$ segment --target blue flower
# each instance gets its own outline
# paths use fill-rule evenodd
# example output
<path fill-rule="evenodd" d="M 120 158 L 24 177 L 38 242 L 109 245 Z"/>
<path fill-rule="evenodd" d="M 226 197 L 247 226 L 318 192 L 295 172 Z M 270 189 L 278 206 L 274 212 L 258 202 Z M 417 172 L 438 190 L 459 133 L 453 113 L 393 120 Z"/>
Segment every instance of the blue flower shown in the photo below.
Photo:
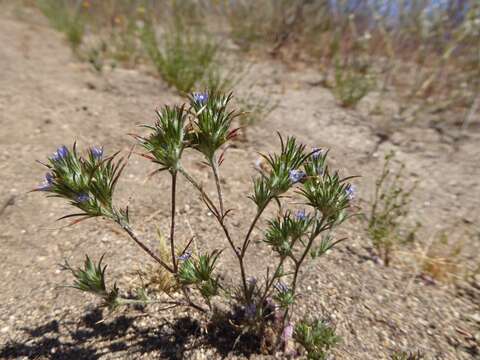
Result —
<path fill-rule="evenodd" d="M 289 287 L 284 283 L 282 281 L 278 281 L 275 286 L 276 289 L 281 293 L 285 293 L 289 291 Z"/>
<path fill-rule="evenodd" d="M 296 183 L 302 180 L 306 175 L 302 170 L 290 170 L 289 174 L 289 178 L 292 183 Z"/>
<path fill-rule="evenodd" d="M 103 148 L 94 146 L 94 147 L 90 148 L 92 149 L 90 150 L 93 157 L 93 158 L 97 159 L 97 160 L 102 158 L 103 154 Z"/>
<path fill-rule="evenodd" d="M 203 104 L 207 102 L 208 98 L 208 93 L 193 93 L 193 99 L 196 103 Z"/>
<path fill-rule="evenodd" d="M 47 191 L 51 189 L 53 182 L 53 175 L 50 173 L 46 173 L 44 181 L 37 187 L 37 190 L 42 191 Z"/>
<path fill-rule="evenodd" d="M 305 220 L 307 217 L 306 213 L 304 209 L 300 210 L 298 210 L 295 214 L 295 218 L 298 220 Z"/>
<path fill-rule="evenodd" d="M 346 193 L 349 200 L 353 200 L 355 198 L 356 194 L 356 187 L 353 185 L 349 184 L 345 190 Z"/>
<path fill-rule="evenodd" d="M 52 160 L 57 161 L 66 158 L 69 152 L 67 147 L 64 145 L 63 145 L 57 149 L 57 150 L 53 155 Z"/>
<path fill-rule="evenodd" d="M 185 251 L 182 255 L 178 256 L 178 259 L 182 261 L 188 260 L 191 256 L 192 255 L 191 252 L 187 251 Z"/>
<path fill-rule="evenodd" d="M 323 149 L 314 147 L 313 149 L 312 147 L 312 157 L 315 159 L 319 158 L 322 154 L 323 156 L 324 151 Z"/>
<path fill-rule="evenodd" d="M 86 193 L 81 193 L 77 195 L 76 200 L 78 203 L 82 203 L 86 202 L 90 200 L 90 196 Z"/>
<path fill-rule="evenodd" d="M 256 315 L 256 311 L 257 309 L 256 304 L 252 303 L 247 305 L 246 305 L 244 310 L 246 319 L 247 318 L 251 318 L 250 319 L 255 317 Z"/>

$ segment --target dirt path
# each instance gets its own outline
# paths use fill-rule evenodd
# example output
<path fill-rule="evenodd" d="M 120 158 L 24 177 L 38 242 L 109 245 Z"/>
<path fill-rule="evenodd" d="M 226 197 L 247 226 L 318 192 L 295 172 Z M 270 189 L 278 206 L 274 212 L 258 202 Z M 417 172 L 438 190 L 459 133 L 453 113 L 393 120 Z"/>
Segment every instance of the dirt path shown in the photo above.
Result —
<path fill-rule="evenodd" d="M 115 358 L 212 358 L 212 346 L 204 345 L 191 349 L 192 339 L 186 341 L 190 322 L 166 326 L 163 321 L 186 316 L 184 312 L 162 316 L 143 317 L 134 312 L 119 314 L 99 325 L 94 325 L 100 318 L 98 311 L 88 305 L 91 300 L 72 291 L 55 288 L 69 280 L 68 274 L 58 271 L 57 264 L 66 258 L 78 265 L 86 252 L 95 258 L 105 252 L 113 276 L 123 285 L 132 277 L 128 272 L 147 259 L 135 246 L 111 227 L 101 228 L 96 221 L 82 223 L 74 228 L 54 221 L 69 208 L 61 202 L 26 193 L 41 181 L 44 169 L 33 161 L 45 159 L 59 145 L 77 140 L 82 147 L 103 143 L 108 153 L 131 147 L 132 142 L 125 134 L 134 131 L 137 124 L 152 122 L 154 107 L 181 100 L 158 80 L 139 71 L 118 69 L 100 76 L 76 61 L 58 33 L 48 27 L 37 13 L 29 23 L 20 21 L 12 15 L 2 14 L 0 19 L 0 189 L 0 266 L 2 300 L 0 304 L 0 358 L 110 359 Z M 380 171 L 382 157 L 387 150 L 394 149 L 412 176 L 419 181 L 412 214 L 425 225 L 420 243 L 427 243 L 431 234 L 440 229 L 479 232 L 480 202 L 479 134 L 470 134 L 454 146 L 432 129 L 408 128 L 397 133 L 373 155 L 377 139 L 372 124 L 358 113 L 339 109 L 328 90 L 308 85 L 309 72 L 286 72 L 280 64 L 256 64 L 252 71 L 259 79 L 254 91 L 270 92 L 281 104 L 270 116 L 249 133 L 249 141 L 230 150 L 222 172 L 228 197 L 227 204 L 236 210 L 231 224 L 235 231 L 242 231 L 252 212 L 244 195 L 249 189 L 256 152 L 274 150 L 278 146 L 275 131 L 297 136 L 305 144 L 331 148 L 332 164 L 346 173 L 364 175 L 358 182 L 361 206 L 369 199 L 376 174 Z M 433 359 L 475 359 L 465 332 L 472 328 L 469 317 L 480 312 L 467 298 L 455 297 L 450 286 L 429 286 L 413 280 L 411 272 L 399 267 L 383 268 L 352 254 L 343 247 L 309 269 L 302 287 L 301 309 L 312 314 L 327 308 L 343 340 L 336 353 L 338 359 L 383 359 L 397 349 L 422 350 Z M 122 181 L 118 200 L 131 206 L 136 229 L 154 245 L 152 234 L 157 225 L 165 233 L 168 223 L 168 177 L 160 177 L 147 181 L 146 176 L 153 168 L 144 161 L 133 158 Z M 224 247 L 223 237 L 186 183 L 181 182 L 180 202 L 188 204 L 179 209 L 179 237 L 184 240 L 195 234 L 200 248 Z M 369 244 L 360 221 L 354 221 L 344 232 L 350 237 L 349 248 L 364 255 L 362 247 Z M 266 249 L 258 243 L 248 269 L 263 268 Z M 206 180 L 211 176 L 193 159 L 187 162 L 199 179 Z M 479 254 L 478 238 L 471 237 L 465 245 L 468 254 Z M 220 265 L 226 266 L 234 259 L 227 252 Z M 172 336 L 172 326 L 180 334 Z"/>

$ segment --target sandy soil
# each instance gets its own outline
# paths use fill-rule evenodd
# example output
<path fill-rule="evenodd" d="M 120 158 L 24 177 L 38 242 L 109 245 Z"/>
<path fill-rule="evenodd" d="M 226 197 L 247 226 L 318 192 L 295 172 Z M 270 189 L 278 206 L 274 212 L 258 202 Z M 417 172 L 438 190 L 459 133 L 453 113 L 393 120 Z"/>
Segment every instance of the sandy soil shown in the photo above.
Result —
<path fill-rule="evenodd" d="M 59 145 L 77 140 L 81 148 L 102 143 L 108 153 L 129 149 L 133 141 L 125 134 L 136 130 L 136 125 L 152 122 L 155 108 L 182 100 L 158 79 L 141 70 L 118 69 L 98 75 L 86 65 L 77 62 L 59 34 L 50 28 L 37 13 L 26 23 L 7 12 L 0 15 L 0 186 L 0 267 L 2 300 L 0 304 L 0 358 L 63 359 L 171 358 L 208 359 L 219 357 L 241 358 L 242 354 L 231 352 L 216 339 L 203 335 L 194 314 L 183 310 L 164 314 L 151 307 L 146 314 L 132 309 L 116 314 L 97 324 L 103 316 L 89 297 L 57 286 L 70 280 L 67 273 L 59 271 L 57 265 L 65 258 L 78 265 L 86 253 L 96 258 L 105 252 L 111 278 L 126 286 L 132 279 L 134 270 L 149 260 L 135 245 L 111 226 L 101 221 L 88 221 L 71 228 L 54 220 L 69 211 L 67 204 L 27 192 L 41 181 L 44 171 L 34 160 L 46 159 Z M 244 232 L 253 210 L 247 197 L 257 151 L 272 151 L 279 147 L 275 131 L 295 136 L 307 145 L 331 148 L 331 163 L 345 174 L 358 174 L 359 207 L 365 209 L 385 153 L 392 148 L 406 165 L 406 177 L 419 181 L 410 218 L 423 224 L 419 234 L 419 246 L 426 246 L 437 231 L 447 228 L 453 235 L 468 232 L 463 252 L 465 263 L 478 262 L 480 206 L 480 133 L 476 130 L 456 137 L 427 127 L 398 126 L 388 140 L 379 144 L 378 128 L 380 120 L 367 117 L 361 105 L 357 111 L 340 109 L 328 89 L 310 85 L 316 74 L 310 69 L 290 70 L 277 63 L 265 61 L 254 65 L 250 75 L 258 80 L 254 89 L 260 93 L 270 93 L 280 105 L 267 119 L 248 131 L 248 141 L 231 148 L 221 171 L 227 197 L 227 205 L 235 210 L 231 223 L 235 233 Z M 371 245 L 361 220 L 357 219 L 345 226 L 340 235 L 350 236 L 347 243 L 306 270 L 301 288 L 302 296 L 299 312 L 320 315 L 326 308 L 343 340 L 334 353 L 336 359 L 387 359 L 396 350 L 421 350 L 431 359 L 480 359 L 478 344 L 473 337 L 480 334 L 479 290 L 463 281 L 461 290 L 451 284 L 430 285 L 417 279 L 415 269 L 404 265 L 413 255 L 401 251 L 392 267 L 386 268 L 369 260 L 366 248 Z M 129 204 L 135 228 L 155 247 L 154 231 L 156 226 L 166 233 L 168 226 L 169 192 L 167 175 L 146 179 L 153 168 L 147 161 L 133 157 L 123 177 L 117 198 L 121 204 Z M 178 238 L 185 241 L 194 233 L 199 248 L 212 249 L 227 246 L 220 231 L 188 184 L 181 181 Z M 262 271 L 267 250 L 261 243 L 255 242 L 248 272 Z M 193 155 L 185 163 L 198 178 L 207 183 L 212 177 Z M 233 264 L 233 256 L 226 251 L 220 265 L 228 270 Z M 261 231 L 256 231 L 255 240 L 261 240 Z"/>

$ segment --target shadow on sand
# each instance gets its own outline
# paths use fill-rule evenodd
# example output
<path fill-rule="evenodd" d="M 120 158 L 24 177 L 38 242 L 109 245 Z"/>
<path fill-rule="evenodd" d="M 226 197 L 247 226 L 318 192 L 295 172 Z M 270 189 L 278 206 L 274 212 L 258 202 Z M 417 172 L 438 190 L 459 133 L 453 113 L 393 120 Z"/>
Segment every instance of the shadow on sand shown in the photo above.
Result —
<path fill-rule="evenodd" d="M 154 327 L 140 327 L 134 323 L 135 318 L 122 315 L 117 317 L 113 321 L 102 322 L 102 310 L 97 308 L 90 311 L 77 322 L 70 320 L 62 322 L 62 328 L 67 329 L 60 331 L 60 321 L 54 320 L 34 328 L 26 328 L 22 329 L 27 335 L 22 342 L 12 341 L 0 349 L 0 359 L 14 359 L 25 357 L 32 359 L 44 358 L 53 359 L 97 359 L 108 354 L 115 354 L 129 358 L 134 358 L 143 354 L 154 353 L 156 358 L 173 359 L 181 359 L 186 358 L 185 352 L 196 347 L 207 347 L 214 348 L 217 354 L 224 358 L 233 352 L 233 346 L 239 334 L 227 324 L 209 324 L 208 335 L 201 331 L 200 323 L 196 320 L 186 317 L 177 318 L 173 323 L 166 322 Z M 244 338 L 236 347 L 235 353 L 247 356 L 252 355 L 259 346 L 254 339 Z"/>

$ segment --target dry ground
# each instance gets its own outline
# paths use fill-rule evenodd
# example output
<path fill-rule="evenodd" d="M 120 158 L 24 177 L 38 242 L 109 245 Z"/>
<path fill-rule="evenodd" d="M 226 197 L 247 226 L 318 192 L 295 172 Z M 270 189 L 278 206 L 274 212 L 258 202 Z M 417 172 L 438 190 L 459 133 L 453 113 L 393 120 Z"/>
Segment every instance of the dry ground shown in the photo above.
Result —
<path fill-rule="evenodd" d="M 103 143 L 107 152 L 129 149 L 133 141 L 124 134 L 134 131 L 138 124 L 152 122 L 154 108 L 182 100 L 159 80 L 143 71 L 118 69 L 99 75 L 76 61 L 60 35 L 49 27 L 40 15 L 32 13 L 29 21 L 21 21 L 8 11 L 0 15 L 0 246 L 1 301 L 0 306 L 0 358 L 64 359 L 165 358 L 209 359 L 227 354 L 228 350 L 213 339 L 195 340 L 200 330 L 193 315 L 185 311 L 163 314 L 150 309 L 151 317 L 133 309 L 117 314 L 98 324 L 101 314 L 88 297 L 70 290 L 55 288 L 71 279 L 56 266 L 65 258 L 78 265 L 86 252 L 96 258 L 105 252 L 112 274 L 123 285 L 127 284 L 136 268 L 149 260 L 136 246 L 112 227 L 98 221 L 85 222 L 73 227 L 53 221 L 69 210 L 61 201 L 26 192 L 41 182 L 44 171 L 35 161 L 45 159 L 59 145 L 77 140 L 81 147 Z M 399 127 L 390 139 L 378 146 L 377 123 L 359 111 L 347 111 L 338 107 L 329 90 L 310 85 L 315 74 L 312 70 L 288 71 L 281 64 L 262 62 L 254 66 L 251 75 L 258 79 L 255 91 L 268 92 L 279 101 L 279 107 L 264 121 L 248 132 L 248 141 L 230 149 L 222 170 L 228 206 L 235 209 L 231 224 L 235 231 L 242 232 L 253 211 L 247 199 L 256 151 L 271 151 L 279 147 L 275 131 L 296 136 L 307 145 L 331 148 L 333 166 L 340 168 L 343 174 L 360 174 L 358 205 L 363 208 L 370 197 L 375 177 L 381 169 L 383 155 L 392 148 L 406 164 L 408 178 L 419 181 L 410 220 L 421 220 L 423 227 L 419 234 L 419 245 L 428 244 L 433 233 L 446 228 L 453 234 L 469 233 L 464 249 L 466 263 L 478 261 L 480 186 L 480 134 L 477 128 L 460 136 L 451 136 L 426 127 Z M 354 220 L 341 231 L 350 237 L 347 243 L 308 269 L 304 277 L 300 310 L 310 314 L 329 312 L 343 341 L 334 352 L 336 359 L 385 359 L 396 350 L 421 350 L 431 359 L 479 359 L 479 350 L 471 336 L 479 332 L 480 312 L 478 294 L 474 287 L 462 289 L 462 295 L 450 284 L 429 285 L 415 278 L 415 270 L 405 265 L 412 255 L 402 251 L 390 269 L 377 265 L 366 258 L 369 242 L 360 220 Z M 121 183 L 118 199 L 130 206 L 135 227 L 154 246 L 153 229 L 167 230 L 169 199 L 167 176 L 146 179 L 153 167 L 144 160 L 132 158 Z M 226 246 L 221 233 L 187 183 L 180 182 L 179 237 L 183 241 L 195 233 L 198 247 L 210 249 Z M 264 269 L 266 250 L 260 243 L 255 243 L 249 272 Z M 197 177 L 207 182 L 211 176 L 194 157 L 186 163 Z M 220 266 L 227 269 L 233 266 L 233 257 L 226 251 Z M 256 231 L 255 240 L 261 240 L 261 231 Z M 229 358 L 243 355 L 229 353 Z"/>

